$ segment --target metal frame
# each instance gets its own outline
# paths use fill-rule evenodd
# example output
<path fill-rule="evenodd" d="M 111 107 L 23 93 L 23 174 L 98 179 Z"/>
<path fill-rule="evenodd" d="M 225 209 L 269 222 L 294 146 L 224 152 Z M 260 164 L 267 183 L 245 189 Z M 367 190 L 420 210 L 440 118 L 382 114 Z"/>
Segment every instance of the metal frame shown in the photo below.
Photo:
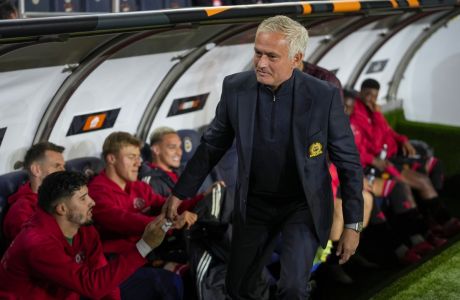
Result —
<path fill-rule="evenodd" d="M 389 40 L 408 25 L 432 14 L 434 11 L 425 13 L 417 14 L 408 17 L 395 24 L 392 24 L 392 27 L 388 31 L 381 35 L 366 51 L 363 56 L 362 56 L 353 70 L 347 82 L 344 86 L 347 88 L 353 88 L 360 75 L 367 64 L 372 58 L 377 51 Z"/>
<path fill-rule="evenodd" d="M 434 22 L 421 33 L 413 42 L 403 56 L 398 65 L 390 82 L 388 93 L 386 96 L 387 102 L 397 101 L 397 94 L 399 87 L 400 83 L 407 68 L 414 55 L 431 36 L 438 30 L 442 27 L 446 25 L 449 21 L 455 17 L 460 14 L 460 7 L 454 10 L 449 12 L 442 16 Z"/>
<path fill-rule="evenodd" d="M 76 90 L 81 84 L 91 73 L 95 69 L 115 53 L 137 41 L 158 33 L 164 32 L 166 30 L 156 30 L 154 31 L 141 32 L 136 34 L 122 34 L 109 41 L 94 51 L 77 66 L 71 68 L 72 74 L 68 76 L 52 98 L 37 128 L 32 144 L 42 141 L 48 140 L 56 122 L 60 114 L 71 97 Z"/>
<path fill-rule="evenodd" d="M 43 18 L 32 19 L 12 20 L 5 21 L 0 28 L 0 42 L 7 42 L 11 39 L 28 39 L 43 35 L 76 34 L 89 33 L 93 34 L 99 32 L 145 30 L 161 27 L 172 27 L 177 24 L 191 23 L 206 24 L 248 22 L 261 20 L 266 17 L 281 14 L 297 18 L 335 16 L 350 14 L 356 14 L 377 15 L 424 9 L 448 9 L 457 5 L 457 0 L 425 0 L 421 2 L 417 0 L 404 0 L 400 1 L 388 0 L 346 0 L 330 2 L 322 1 L 250 5 L 198 8 L 122 13 L 91 15 L 81 15 L 69 17 Z"/>

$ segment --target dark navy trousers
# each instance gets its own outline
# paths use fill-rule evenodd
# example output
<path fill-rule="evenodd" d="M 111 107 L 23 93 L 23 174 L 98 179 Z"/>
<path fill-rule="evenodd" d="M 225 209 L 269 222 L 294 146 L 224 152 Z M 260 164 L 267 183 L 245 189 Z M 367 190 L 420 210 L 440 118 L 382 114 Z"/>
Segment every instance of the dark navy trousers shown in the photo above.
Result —
<path fill-rule="evenodd" d="M 253 197 L 249 197 L 247 201 L 247 211 L 245 221 L 236 214 L 234 215 L 232 244 L 229 264 L 227 272 L 226 285 L 229 297 L 234 300 L 247 299 L 261 299 L 259 291 L 262 269 L 269 262 L 280 233 L 282 237 L 281 254 L 280 260 L 281 266 L 280 278 L 277 285 L 277 293 L 278 299 L 306 299 L 308 295 L 307 285 L 310 275 L 310 271 L 319 243 L 318 239 L 314 233 L 312 218 L 305 199 L 284 199 Z"/>
<path fill-rule="evenodd" d="M 181 300 L 183 297 L 183 284 L 180 276 L 172 272 L 162 269 L 150 267 L 141 267 L 131 276 L 120 285 L 121 300 L 139 300 L 143 299 L 162 300 Z"/>

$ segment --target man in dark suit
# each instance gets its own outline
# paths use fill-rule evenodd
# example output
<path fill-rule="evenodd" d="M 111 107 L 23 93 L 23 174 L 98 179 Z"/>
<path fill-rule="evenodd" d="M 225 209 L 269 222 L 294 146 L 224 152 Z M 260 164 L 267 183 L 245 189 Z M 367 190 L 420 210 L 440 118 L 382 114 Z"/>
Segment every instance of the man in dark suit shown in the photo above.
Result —
<path fill-rule="evenodd" d="M 324 247 L 327 242 L 332 221 L 333 207 L 331 182 L 326 159 L 328 155 L 338 170 L 342 188 L 344 221 L 346 225 L 339 243 L 337 254 L 341 256 L 341 263 L 347 261 L 357 248 L 363 218 L 362 173 L 358 154 L 347 118 L 344 113 L 339 90 L 328 83 L 316 79 L 299 71 L 296 67 L 302 59 L 308 38 L 308 33 L 302 25 L 285 16 L 276 16 L 263 21 L 259 26 L 255 37 L 254 71 L 244 72 L 228 76 L 224 79 L 222 95 L 216 111 L 216 116 L 202 138 L 201 142 L 164 207 L 168 218 L 173 219 L 177 216 L 177 208 L 181 200 L 195 194 L 208 173 L 224 154 L 235 138 L 238 155 L 238 175 L 236 189 L 232 247 L 226 282 L 227 291 L 231 299 L 261 299 L 255 292 L 262 268 L 272 254 L 275 238 L 281 233 L 282 239 L 281 272 L 277 290 L 279 299 L 305 299 L 307 295 L 307 283 L 315 253 L 319 244 Z"/>

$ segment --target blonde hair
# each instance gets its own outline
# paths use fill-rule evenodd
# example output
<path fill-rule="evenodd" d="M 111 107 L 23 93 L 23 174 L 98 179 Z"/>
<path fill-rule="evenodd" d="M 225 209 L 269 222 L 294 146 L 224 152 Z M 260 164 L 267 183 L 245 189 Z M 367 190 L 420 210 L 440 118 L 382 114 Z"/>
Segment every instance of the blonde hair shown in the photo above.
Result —
<path fill-rule="evenodd" d="M 154 130 L 150 137 L 150 145 L 153 145 L 158 143 L 161 142 L 161 141 L 165 135 L 172 134 L 177 134 L 177 132 L 173 129 L 169 127 L 158 127 L 158 128 Z"/>
<path fill-rule="evenodd" d="M 102 154 L 104 161 L 108 154 L 118 154 L 121 149 L 126 146 L 135 146 L 141 149 L 142 143 L 139 139 L 127 132 L 117 131 L 119 132 L 112 132 L 104 141 Z"/>
<path fill-rule="evenodd" d="M 278 15 L 264 20 L 258 27 L 256 35 L 262 32 L 278 32 L 284 35 L 285 39 L 288 43 L 289 53 L 289 58 L 291 59 L 298 53 L 304 54 L 307 46 L 308 40 L 308 32 L 306 28 L 299 23 L 286 16 Z"/>

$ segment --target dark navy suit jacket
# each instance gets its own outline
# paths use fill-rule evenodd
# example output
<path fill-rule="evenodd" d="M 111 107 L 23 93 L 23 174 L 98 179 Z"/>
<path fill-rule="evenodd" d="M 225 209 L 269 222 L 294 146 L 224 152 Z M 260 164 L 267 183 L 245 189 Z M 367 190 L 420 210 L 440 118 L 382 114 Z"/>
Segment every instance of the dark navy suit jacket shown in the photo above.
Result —
<path fill-rule="evenodd" d="M 292 129 L 297 167 L 307 202 L 313 218 L 314 229 L 322 246 L 325 247 L 329 236 L 333 213 L 333 200 L 327 160 L 328 155 L 337 168 L 339 173 L 343 203 L 344 220 L 346 224 L 358 222 L 363 220 L 362 177 L 362 169 L 348 118 L 344 112 L 339 89 L 300 71 L 296 70 Z M 235 212 L 244 219 L 248 193 L 257 95 L 257 81 L 254 71 L 248 71 L 227 76 L 224 80 L 221 99 L 217 107 L 215 117 L 204 134 L 194 156 L 190 161 L 173 191 L 174 195 L 182 199 L 194 195 L 207 175 L 231 145 L 235 137 L 238 156 L 238 174 L 235 198 Z"/>

